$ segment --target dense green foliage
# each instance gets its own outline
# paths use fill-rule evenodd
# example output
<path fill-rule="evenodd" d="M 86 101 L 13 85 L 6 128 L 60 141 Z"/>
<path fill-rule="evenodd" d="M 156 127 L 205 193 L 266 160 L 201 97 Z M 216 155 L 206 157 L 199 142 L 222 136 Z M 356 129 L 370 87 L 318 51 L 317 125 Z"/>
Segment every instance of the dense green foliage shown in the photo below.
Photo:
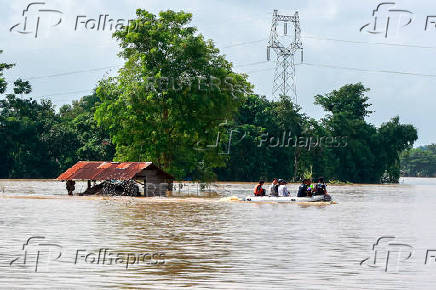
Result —
<path fill-rule="evenodd" d="M 117 77 L 109 78 L 100 82 L 97 91 L 103 102 L 97 109 L 96 118 L 101 125 L 109 131 L 116 146 L 116 160 L 125 161 L 147 160 L 153 162 L 175 176 L 180 177 L 191 175 L 195 178 L 208 179 L 214 178 L 211 169 L 225 165 L 225 158 L 207 150 L 193 150 L 197 144 L 208 144 L 213 141 L 220 124 L 226 119 L 230 120 L 238 107 L 238 102 L 243 92 L 251 90 L 245 76 L 233 73 L 231 64 L 222 57 L 211 41 L 205 41 L 202 35 L 196 33 L 196 28 L 188 25 L 191 20 L 191 14 L 171 11 L 161 12 L 158 17 L 144 10 L 137 10 L 137 20 L 130 24 L 137 29 L 124 29 L 114 33 L 114 37 L 119 40 L 122 50 L 119 55 L 127 61 Z M 198 163 L 204 164 L 204 168 L 199 168 Z M 214 81 L 216 86 L 209 85 Z"/>
<path fill-rule="evenodd" d="M 318 121 L 303 113 L 301 108 L 293 103 L 289 97 L 283 96 L 276 102 L 252 93 L 253 86 L 246 81 L 247 75 L 234 73 L 231 65 L 212 43 L 190 26 L 191 14 L 181 12 L 165 11 L 156 16 L 144 10 L 137 10 L 137 23 L 130 23 L 137 28 L 117 31 L 114 35 L 121 45 L 120 56 L 125 59 L 125 65 L 116 76 L 103 79 L 97 86 L 95 93 L 56 110 L 49 100 L 38 101 L 25 97 L 31 93 L 31 84 L 22 80 L 14 81 L 13 94 L 5 94 L 7 85 L 2 72 L 13 67 L 8 64 L 0 64 L 0 133 L 0 178 L 53 178 L 79 160 L 152 161 L 174 175 L 176 179 L 254 181 L 260 178 L 271 179 L 275 177 L 297 180 L 305 176 L 323 176 L 329 179 L 365 183 L 398 182 L 400 171 L 400 153 L 411 149 L 418 133 L 412 125 L 401 124 L 397 116 L 377 128 L 364 119 L 371 114 L 369 99 L 365 94 L 369 90 L 359 83 L 347 85 L 328 94 L 315 96 L 315 104 L 322 106 L 326 113 L 325 117 Z M 422 163 L 410 163 L 404 154 L 403 160 L 407 165 L 408 174 L 425 174 Z M 421 159 L 425 159 L 428 153 L 423 153 Z M 417 151 L 412 150 L 408 158 Z"/>
<path fill-rule="evenodd" d="M 80 101 L 76 101 L 71 105 L 62 106 L 58 113 L 53 104 L 47 100 L 38 101 L 25 97 L 32 92 L 28 82 L 19 79 L 14 82 L 13 93 L 5 95 L 0 101 L 0 178 L 53 178 L 79 160 L 109 160 L 113 158 L 114 148 L 107 133 L 99 127 L 93 117 L 96 103 L 100 100 L 95 95 L 83 97 Z M 12 68 L 14 65 L 0 64 L 0 96 L 6 92 L 7 84 L 3 76 L 3 71 Z"/>
<path fill-rule="evenodd" d="M 372 112 L 367 110 L 369 106 L 368 99 L 364 94 L 367 90 L 362 84 L 347 85 L 325 96 L 315 96 L 316 103 L 322 105 L 329 114 L 323 121 L 324 125 L 333 136 L 348 136 L 348 147 L 332 150 L 332 162 L 336 162 L 334 172 L 340 179 L 354 182 L 375 183 L 379 182 L 382 175 L 385 182 L 397 182 L 399 178 L 399 155 L 403 150 L 410 149 L 417 138 L 417 130 L 411 125 L 400 125 L 398 116 L 383 124 L 378 128 L 366 122 L 364 118 Z"/>
<path fill-rule="evenodd" d="M 411 125 L 400 124 L 399 118 L 395 117 L 378 128 L 366 122 L 364 118 L 372 112 L 367 109 L 370 105 L 365 94 L 367 90 L 361 83 L 351 85 L 347 85 L 324 96 L 315 96 L 315 103 L 322 105 L 327 112 L 327 116 L 319 122 L 300 112 L 300 108 L 284 97 L 279 102 L 271 102 L 263 97 L 253 96 L 247 97 L 240 107 L 235 123 L 238 129 L 247 133 L 244 139 L 231 147 L 230 159 L 226 168 L 217 170 L 219 177 L 225 180 L 252 180 L 263 178 L 271 180 L 274 176 L 293 180 L 302 178 L 306 172 L 311 172 L 313 176 L 323 176 L 337 180 L 366 183 L 399 182 L 399 155 L 403 150 L 410 149 L 417 138 L 417 130 Z M 267 143 L 261 141 L 263 133 L 274 139 L 269 139 Z M 292 138 L 291 142 L 287 141 L 283 145 L 283 140 L 288 140 Z M 306 141 L 300 144 L 301 138 Z M 298 140 L 296 147 L 294 141 Z"/>
<path fill-rule="evenodd" d="M 53 104 L 49 101 L 43 100 L 38 102 L 29 98 L 23 98 L 9 93 L 0 103 L 0 149 L 2 153 L 0 157 L 0 178 L 53 178 L 79 160 L 112 160 L 115 151 L 106 132 L 97 126 L 97 122 L 93 118 L 93 102 L 97 99 L 96 95 L 83 97 L 81 101 L 61 107 L 60 112 L 56 113 Z"/>
<path fill-rule="evenodd" d="M 429 145 L 413 149 L 406 151 L 401 154 L 401 171 L 404 176 L 421 177 L 436 177 L 436 144 Z"/>

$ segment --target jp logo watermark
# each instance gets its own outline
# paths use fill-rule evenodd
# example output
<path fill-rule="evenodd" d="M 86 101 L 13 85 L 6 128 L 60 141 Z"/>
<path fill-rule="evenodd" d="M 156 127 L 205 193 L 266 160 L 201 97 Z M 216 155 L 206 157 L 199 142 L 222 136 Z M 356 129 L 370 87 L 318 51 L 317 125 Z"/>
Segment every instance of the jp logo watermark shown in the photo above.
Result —
<path fill-rule="evenodd" d="M 38 37 L 38 33 L 40 28 L 42 19 L 48 20 L 51 26 L 54 27 L 60 25 L 62 21 L 62 14 L 64 13 L 59 10 L 53 9 L 49 9 L 45 8 L 45 2 L 33 2 L 28 5 L 22 12 L 23 21 L 14 25 L 10 28 L 10 32 L 17 32 L 21 34 L 32 34 L 36 38 Z"/>
<path fill-rule="evenodd" d="M 8 263 L 10 267 L 18 267 L 27 268 L 34 272 L 49 271 L 51 265 L 53 267 L 60 264 L 81 265 L 116 265 L 121 266 L 127 270 L 136 265 L 160 265 L 165 264 L 165 253 L 161 252 L 143 252 L 139 253 L 125 252 L 121 252 L 107 248 L 100 248 L 95 250 L 77 249 L 73 251 L 69 251 L 59 244 L 47 242 L 44 236 L 35 236 L 27 239 L 21 248 L 22 253 Z"/>
<path fill-rule="evenodd" d="M 22 12 L 22 20 L 18 23 L 11 26 L 9 30 L 20 34 L 27 34 L 34 35 L 32 36 L 37 39 L 42 29 L 50 29 L 57 26 L 60 26 L 63 21 L 65 14 L 60 10 L 52 7 L 44 2 L 32 2 L 26 6 Z M 107 31 L 111 32 L 125 29 L 129 31 L 135 31 L 143 24 L 134 20 L 127 20 L 123 18 L 113 18 L 108 14 L 100 14 L 97 16 L 89 17 L 85 15 L 76 15 L 74 18 L 74 22 L 69 25 L 75 31 Z"/>
<path fill-rule="evenodd" d="M 218 130 L 216 138 L 212 144 L 204 144 L 200 141 L 194 146 L 194 150 L 199 151 L 213 150 L 217 150 L 219 155 L 229 155 L 231 151 L 231 146 L 240 144 L 242 140 L 244 140 L 247 135 L 247 131 L 239 130 L 236 128 L 228 128 L 228 121 L 226 120 L 218 125 Z M 223 132 L 222 128 L 223 129 L 228 132 Z M 204 166 L 204 162 L 202 165 Z"/>
<path fill-rule="evenodd" d="M 373 35 L 383 35 L 385 39 L 394 34 L 398 35 L 401 30 L 415 22 L 418 22 L 425 31 L 436 31 L 436 15 L 429 15 L 424 18 L 416 20 L 413 12 L 407 9 L 397 6 L 395 2 L 381 2 L 372 12 L 372 20 L 361 27 L 359 31 L 369 33 Z"/>
<path fill-rule="evenodd" d="M 359 265 L 366 265 L 370 267 L 383 269 L 386 272 L 393 272 L 391 271 L 400 272 L 400 266 L 408 261 L 412 256 L 414 249 L 411 245 L 404 243 L 395 242 L 395 236 L 383 236 L 378 238 L 375 244 L 373 244 L 371 256 L 361 261 Z"/>
<path fill-rule="evenodd" d="M 382 2 L 373 10 L 372 14 L 373 18 L 372 22 L 366 24 L 361 27 L 360 31 L 364 30 L 372 34 L 383 34 L 386 39 L 392 30 L 392 26 L 395 25 L 397 33 L 401 27 L 407 26 L 412 22 L 413 18 L 413 13 L 408 10 L 400 9 L 396 8 L 394 2 Z"/>
<path fill-rule="evenodd" d="M 436 265 L 436 249 L 424 249 L 417 250 L 411 245 L 407 243 L 397 242 L 394 236 L 381 236 L 373 245 L 370 257 L 363 259 L 360 263 L 361 266 L 366 266 L 372 268 L 377 268 L 386 272 L 399 272 L 411 266 L 423 266 L 432 270 Z"/>
<path fill-rule="evenodd" d="M 62 246 L 58 244 L 45 242 L 45 237 L 39 236 L 34 236 L 36 237 L 31 237 L 26 240 L 22 247 L 23 254 L 9 262 L 10 267 L 17 266 L 30 267 L 35 271 L 33 272 L 38 272 L 40 265 L 44 264 L 47 270 L 49 264 L 57 261 L 61 258 L 62 254 Z"/>

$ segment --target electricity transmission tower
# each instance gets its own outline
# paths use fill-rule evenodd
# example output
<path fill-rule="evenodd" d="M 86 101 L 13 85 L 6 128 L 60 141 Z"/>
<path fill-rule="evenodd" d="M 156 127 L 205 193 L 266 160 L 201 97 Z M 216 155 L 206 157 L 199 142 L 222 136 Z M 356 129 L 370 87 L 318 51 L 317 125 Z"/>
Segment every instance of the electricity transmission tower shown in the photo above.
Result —
<path fill-rule="evenodd" d="M 267 60 L 270 61 L 271 51 L 272 48 L 276 55 L 276 63 L 273 84 L 273 97 L 277 97 L 280 95 L 291 96 L 296 104 L 297 102 L 295 63 L 294 57 L 297 51 L 301 51 L 301 63 L 303 60 L 303 45 L 301 39 L 301 31 L 298 11 L 293 16 L 281 15 L 278 14 L 278 10 L 274 10 L 273 14 L 271 30 L 267 50 Z M 283 35 L 279 35 L 277 28 L 280 23 L 283 23 Z M 288 23 L 290 27 L 291 34 L 288 34 Z"/>

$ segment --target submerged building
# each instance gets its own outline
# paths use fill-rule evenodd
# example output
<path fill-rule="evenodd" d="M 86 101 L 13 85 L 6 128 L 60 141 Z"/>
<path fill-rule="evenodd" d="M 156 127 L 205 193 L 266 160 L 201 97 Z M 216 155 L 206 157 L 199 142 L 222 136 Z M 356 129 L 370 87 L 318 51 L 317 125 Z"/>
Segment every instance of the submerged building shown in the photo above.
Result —
<path fill-rule="evenodd" d="M 76 181 L 87 181 L 87 188 L 85 192 L 79 194 L 91 194 L 102 193 L 109 188 L 113 189 L 118 188 L 117 191 L 121 191 L 121 195 L 152 196 L 166 196 L 172 188 L 174 177 L 162 170 L 151 162 L 114 162 L 92 161 L 80 161 L 58 177 L 57 180 L 66 181 L 69 194 L 72 194 L 75 189 L 74 185 Z M 123 192 L 123 188 L 126 188 L 126 192 Z"/>

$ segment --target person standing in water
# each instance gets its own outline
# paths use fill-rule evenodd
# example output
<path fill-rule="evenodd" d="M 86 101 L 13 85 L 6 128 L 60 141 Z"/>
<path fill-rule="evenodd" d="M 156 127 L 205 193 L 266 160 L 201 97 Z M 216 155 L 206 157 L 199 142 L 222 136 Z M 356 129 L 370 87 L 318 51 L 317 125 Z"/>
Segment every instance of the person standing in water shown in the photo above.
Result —
<path fill-rule="evenodd" d="M 68 180 L 66 183 L 66 187 L 68 194 L 69 195 L 73 195 L 73 193 L 75 189 L 75 181 L 71 180 Z"/>

